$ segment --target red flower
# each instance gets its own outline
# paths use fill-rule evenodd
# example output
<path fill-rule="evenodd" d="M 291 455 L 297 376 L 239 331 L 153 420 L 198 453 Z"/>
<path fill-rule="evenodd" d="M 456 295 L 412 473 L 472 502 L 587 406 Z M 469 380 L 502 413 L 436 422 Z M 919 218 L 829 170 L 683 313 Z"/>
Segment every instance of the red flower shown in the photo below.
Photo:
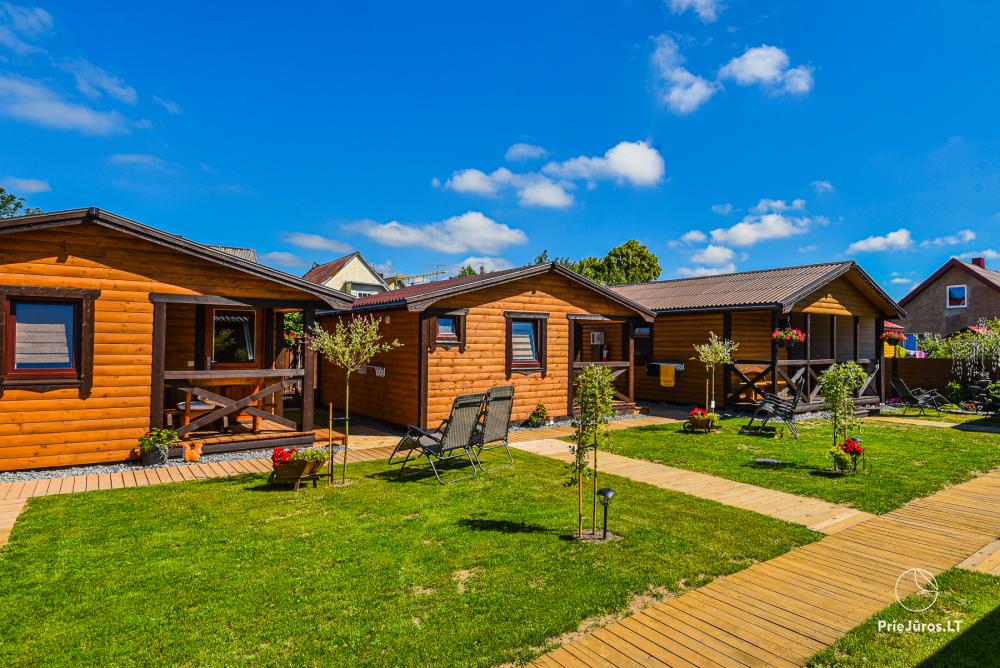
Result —
<path fill-rule="evenodd" d="M 707 415 L 707 412 L 703 409 L 696 407 L 690 412 L 689 416 L 694 417 L 703 417 Z"/>
<path fill-rule="evenodd" d="M 295 448 L 284 448 L 278 447 L 273 450 L 271 457 L 273 468 L 277 469 L 282 464 L 290 460 L 292 456 L 299 449 Z"/>

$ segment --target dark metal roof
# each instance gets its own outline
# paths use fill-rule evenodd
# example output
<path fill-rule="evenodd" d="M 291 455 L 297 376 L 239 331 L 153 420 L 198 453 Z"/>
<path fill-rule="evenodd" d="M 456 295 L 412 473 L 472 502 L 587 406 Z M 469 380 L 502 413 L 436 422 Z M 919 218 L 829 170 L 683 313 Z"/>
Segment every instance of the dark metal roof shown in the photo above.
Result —
<path fill-rule="evenodd" d="M 409 286 L 369 296 L 359 298 L 354 301 L 354 310 L 368 310 L 401 307 L 416 311 L 422 310 L 430 304 L 443 298 L 550 272 L 556 273 L 575 281 L 636 312 L 649 321 L 655 316 L 652 312 L 634 301 L 604 286 L 590 280 L 556 263 L 527 266 Z"/>
<path fill-rule="evenodd" d="M 883 312 L 889 317 L 900 317 L 903 311 L 854 261 L 839 262 L 780 268 L 617 286 L 614 290 L 656 312 L 696 311 L 750 308 L 780 308 L 788 312 L 797 301 L 839 276 L 850 273 L 870 288 L 883 303 Z"/>
<path fill-rule="evenodd" d="M 1000 292 L 1000 272 L 975 265 L 956 258 L 952 258 L 920 284 L 913 289 L 900 300 L 900 304 L 905 306 L 926 289 L 951 268 L 959 268 L 978 278 L 989 287 Z"/>
<path fill-rule="evenodd" d="M 252 248 L 235 247 L 218 245 L 208 245 L 208 247 L 234 256 L 251 262 L 257 262 L 257 257 L 256 250 Z"/>
<path fill-rule="evenodd" d="M 0 234 L 30 231 L 85 224 L 94 224 L 134 236 L 159 245 L 289 287 L 295 288 L 312 295 L 334 308 L 348 308 L 353 300 L 344 294 L 270 267 L 249 261 L 217 249 L 93 207 L 82 209 L 68 210 L 0 220 Z"/>

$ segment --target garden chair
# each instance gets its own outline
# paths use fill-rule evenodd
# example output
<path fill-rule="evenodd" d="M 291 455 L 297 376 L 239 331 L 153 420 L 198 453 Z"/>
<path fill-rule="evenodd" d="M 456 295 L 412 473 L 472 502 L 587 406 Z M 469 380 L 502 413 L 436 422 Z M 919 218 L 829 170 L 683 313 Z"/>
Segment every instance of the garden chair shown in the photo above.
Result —
<path fill-rule="evenodd" d="M 473 453 L 480 470 L 486 471 L 480 460 L 481 452 L 502 448 L 506 451 L 508 463 L 490 467 L 490 470 L 506 467 L 514 463 L 508 442 L 510 422 L 514 397 L 514 386 L 493 386 L 487 393 L 483 419 L 476 429 Z"/>
<path fill-rule="evenodd" d="M 443 485 L 477 475 L 477 467 L 472 454 L 472 448 L 477 439 L 476 433 L 482 414 L 485 394 L 459 395 L 454 401 L 450 415 L 440 431 L 430 432 L 409 424 L 407 433 L 403 438 L 411 443 L 397 445 L 397 450 L 407 449 L 407 454 L 399 470 L 399 478 L 408 477 L 419 473 L 415 470 L 404 476 L 404 469 L 415 452 L 426 458 L 438 482 Z M 461 458 L 467 457 L 472 467 L 472 473 L 446 481 L 442 479 L 436 464 Z"/>
<path fill-rule="evenodd" d="M 762 400 L 757 404 L 749 422 L 740 429 L 741 433 L 762 433 L 768 422 L 774 419 L 780 420 L 787 425 L 794 438 L 799 438 L 795 421 L 796 410 L 802 391 L 803 381 L 801 379 L 792 387 L 793 395 L 791 399 L 784 399 L 772 393 L 764 393 Z M 759 419 L 761 424 L 754 426 L 754 422 Z"/>
<path fill-rule="evenodd" d="M 919 415 L 923 415 L 928 406 L 932 407 L 940 414 L 940 405 L 946 401 L 936 390 L 927 391 L 920 388 L 915 388 L 911 390 L 902 378 L 891 378 L 890 383 L 903 404 L 904 404 L 903 415 L 911 408 L 917 408 L 919 411 Z"/>

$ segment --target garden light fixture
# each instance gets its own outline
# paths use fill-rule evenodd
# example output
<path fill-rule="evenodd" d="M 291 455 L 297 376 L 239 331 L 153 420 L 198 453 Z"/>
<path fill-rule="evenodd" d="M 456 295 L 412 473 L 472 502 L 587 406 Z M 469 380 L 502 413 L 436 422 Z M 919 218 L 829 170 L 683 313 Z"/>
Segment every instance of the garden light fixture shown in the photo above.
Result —
<path fill-rule="evenodd" d="M 608 509 L 616 493 L 614 489 L 607 487 L 599 489 L 596 493 L 604 510 L 603 523 L 603 533 L 602 540 L 606 540 L 607 536 L 607 525 Z"/>

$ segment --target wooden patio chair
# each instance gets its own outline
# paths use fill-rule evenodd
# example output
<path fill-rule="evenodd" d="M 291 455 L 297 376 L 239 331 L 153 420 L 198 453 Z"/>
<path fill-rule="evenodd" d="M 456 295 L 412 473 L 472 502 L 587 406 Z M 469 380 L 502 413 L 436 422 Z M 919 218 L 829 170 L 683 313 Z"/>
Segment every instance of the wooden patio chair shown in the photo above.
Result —
<path fill-rule="evenodd" d="M 397 450 L 407 449 L 407 454 L 399 470 L 399 478 L 417 475 L 418 471 L 412 471 L 404 476 L 404 470 L 414 453 L 418 451 L 417 458 L 425 456 L 439 484 L 447 484 L 472 477 L 477 475 L 477 467 L 472 454 L 472 448 L 476 441 L 476 431 L 481 419 L 485 395 L 481 393 L 457 396 L 454 401 L 450 416 L 443 426 L 442 431 L 430 432 L 410 424 L 404 439 L 412 442 L 406 447 L 397 446 Z M 472 474 L 450 479 L 446 482 L 441 477 L 436 464 L 461 458 L 467 457 L 472 468 Z"/>
<path fill-rule="evenodd" d="M 795 419 L 796 410 L 802 391 L 804 380 L 800 379 L 792 388 L 793 394 L 792 399 L 784 399 L 772 393 L 764 393 L 762 400 L 756 405 L 755 410 L 747 424 L 740 428 L 741 433 L 761 434 L 770 420 L 779 419 L 787 425 L 794 438 L 798 439 L 798 434 Z M 754 422 L 758 419 L 762 420 L 759 425 L 754 426 Z"/>
<path fill-rule="evenodd" d="M 890 379 L 890 383 L 897 395 L 904 404 L 903 415 L 911 408 L 917 408 L 919 412 L 918 415 L 923 415 L 928 407 L 933 407 L 940 415 L 940 405 L 946 402 L 945 398 L 935 390 L 925 390 L 921 388 L 916 388 L 910 389 L 903 379 L 896 377 Z"/>
<path fill-rule="evenodd" d="M 513 386 L 507 386 L 496 386 L 489 389 L 486 395 L 483 419 L 476 429 L 473 453 L 477 464 L 482 472 L 487 470 L 482 464 L 480 458 L 481 452 L 502 448 L 506 451 L 509 463 L 492 466 L 489 470 L 507 467 L 514 463 L 508 442 L 511 417 L 515 390 Z"/>
<path fill-rule="evenodd" d="M 297 492 L 304 481 L 312 481 L 313 487 L 317 487 L 318 473 L 324 462 L 301 460 L 289 460 L 282 464 L 271 473 L 268 479 L 268 484 L 293 484 L 293 491 Z"/>

